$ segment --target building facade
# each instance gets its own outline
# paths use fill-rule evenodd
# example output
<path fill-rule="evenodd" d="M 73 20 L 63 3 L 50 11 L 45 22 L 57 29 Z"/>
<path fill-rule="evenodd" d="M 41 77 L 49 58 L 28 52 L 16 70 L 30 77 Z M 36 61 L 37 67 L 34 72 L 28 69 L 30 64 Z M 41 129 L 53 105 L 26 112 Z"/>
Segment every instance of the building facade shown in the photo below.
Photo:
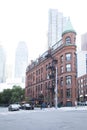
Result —
<path fill-rule="evenodd" d="M 15 59 L 15 74 L 14 78 L 17 80 L 22 81 L 20 82 L 25 82 L 25 73 L 28 62 L 28 50 L 27 46 L 25 42 L 19 42 L 18 46 L 16 50 Z"/>
<path fill-rule="evenodd" d="M 77 52 L 77 97 L 78 105 L 87 105 L 87 51 L 81 51 Z"/>
<path fill-rule="evenodd" d="M 50 105 L 54 105 L 55 101 L 55 76 L 57 79 L 57 93 L 58 104 L 62 105 L 63 106 L 73 106 L 75 105 L 76 97 L 76 91 L 77 93 L 76 86 L 77 69 L 76 64 L 76 46 L 75 42 L 76 38 L 76 33 L 71 24 L 70 20 L 69 20 L 62 34 L 62 39 L 53 46 L 41 56 L 38 60 L 34 61 L 27 67 L 26 71 L 26 75 L 25 92 L 26 98 L 29 100 L 34 100 L 38 102 L 39 103 L 46 102 L 47 104 L 50 103 Z M 55 73 L 56 74 L 55 68 L 57 68 L 57 77 L 56 77 Z"/>
<path fill-rule="evenodd" d="M 81 38 L 81 50 L 83 51 L 87 51 L 87 33 L 86 33 L 82 35 Z"/>
<path fill-rule="evenodd" d="M 87 51 L 78 51 L 77 54 L 77 77 L 80 77 L 86 74 L 87 74 Z"/>
<path fill-rule="evenodd" d="M 78 87 L 77 92 L 77 96 L 78 102 L 87 102 L 87 74 L 85 74 L 77 78 L 77 89 Z"/>
<path fill-rule="evenodd" d="M 4 49 L 2 45 L 0 45 L 0 83 L 4 83 L 6 80 L 6 54 Z"/>
<path fill-rule="evenodd" d="M 68 18 L 63 16 L 63 13 L 59 12 L 57 9 L 50 9 L 48 15 L 49 15 L 48 18 L 48 46 L 51 47 L 61 39 L 62 33 L 65 26 L 67 22 Z"/>

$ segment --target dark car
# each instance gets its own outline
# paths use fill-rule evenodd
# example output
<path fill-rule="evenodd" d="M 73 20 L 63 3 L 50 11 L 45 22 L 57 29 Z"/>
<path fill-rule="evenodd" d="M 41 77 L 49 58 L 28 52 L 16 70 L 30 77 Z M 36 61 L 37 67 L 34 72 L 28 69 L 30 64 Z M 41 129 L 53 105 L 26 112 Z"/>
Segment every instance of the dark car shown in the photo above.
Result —
<path fill-rule="evenodd" d="M 8 107 L 8 111 L 18 111 L 20 109 L 18 104 L 10 104 Z"/>
<path fill-rule="evenodd" d="M 26 110 L 33 110 L 34 108 L 34 106 L 27 103 L 23 104 L 21 107 L 21 109 Z"/>

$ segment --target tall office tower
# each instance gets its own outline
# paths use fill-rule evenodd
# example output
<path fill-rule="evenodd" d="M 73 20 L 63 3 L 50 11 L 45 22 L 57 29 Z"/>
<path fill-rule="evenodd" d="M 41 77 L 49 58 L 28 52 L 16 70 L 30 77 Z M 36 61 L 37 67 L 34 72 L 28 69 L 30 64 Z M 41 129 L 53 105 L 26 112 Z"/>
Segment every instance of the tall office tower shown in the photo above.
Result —
<path fill-rule="evenodd" d="M 48 18 L 48 47 L 51 47 L 60 40 L 62 36 L 61 37 L 64 28 L 67 22 L 68 18 L 69 17 L 65 17 L 64 18 L 63 13 L 57 11 L 59 10 L 56 9 L 50 9 L 48 15 L 49 15 Z"/>
<path fill-rule="evenodd" d="M 24 82 L 25 81 L 25 77 L 26 67 L 28 64 L 28 50 L 27 46 L 25 42 L 19 42 L 18 46 L 16 50 L 15 61 L 15 79 L 21 80 L 21 82 Z"/>
<path fill-rule="evenodd" d="M 6 79 L 5 80 L 6 76 L 5 74 L 7 73 L 5 73 L 6 67 L 6 54 L 4 48 L 3 49 L 2 45 L 0 45 L 0 83 L 4 83 Z"/>
<path fill-rule="evenodd" d="M 77 77 L 79 77 L 83 75 L 87 74 L 87 51 L 80 51 L 78 52 L 77 53 Z"/>
<path fill-rule="evenodd" d="M 82 35 L 81 38 L 81 50 L 83 51 L 87 51 L 87 33 L 86 33 Z"/>

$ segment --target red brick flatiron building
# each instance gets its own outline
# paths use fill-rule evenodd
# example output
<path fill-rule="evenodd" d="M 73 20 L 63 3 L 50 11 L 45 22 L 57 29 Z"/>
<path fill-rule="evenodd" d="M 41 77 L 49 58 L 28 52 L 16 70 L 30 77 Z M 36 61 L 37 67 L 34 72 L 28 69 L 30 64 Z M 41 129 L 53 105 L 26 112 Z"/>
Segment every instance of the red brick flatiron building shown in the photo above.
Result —
<path fill-rule="evenodd" d="M 48 104 L 49 103 L 52 105 L 54 105 L 55 95 L 55 80 L 56 82 L 55 76 L 57 79 L 57 92 L 58 104 L 62 105 L 63 106 L 73 106 L 75 105 L 76 97 L 77 97 L 76 92 L 77 91 L 76 86 L 77 69 L 76 66 L 76 44 L 75 45 L 76 37 L 76 33 L 71 24 L 70 20 L 69 20 L 62 34 L 62 39 L 59 41 L 53 46 L 43 54 L 35 61 L 31 61 L 33 62 L 28 66 L 27 65 L 26 74 L 25 92 L 26 98 L 30 101 L 34 101 L 40 104 L 40 103 L 45 102 Z M 56 75 L 56 67 L 57 69 L 57 78 Z"/>

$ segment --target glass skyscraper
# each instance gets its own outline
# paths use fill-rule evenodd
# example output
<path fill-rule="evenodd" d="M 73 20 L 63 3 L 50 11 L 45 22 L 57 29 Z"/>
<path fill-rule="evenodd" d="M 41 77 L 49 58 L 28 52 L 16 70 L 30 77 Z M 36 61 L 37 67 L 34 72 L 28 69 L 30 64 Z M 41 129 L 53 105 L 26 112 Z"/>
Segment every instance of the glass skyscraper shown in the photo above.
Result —
<path fill-rule="evenodd" d="M 83 75 L 87 74 L 87 51 L 78 51 L 77 54 L 77 76 L 79 77 Z"/>
<path fill-rule="evenodd" d="M 87 51 L 87 31 L 85 34 L 81 35 L 81 50 L 83 51 Z"/>
<path fill-rule="evenodd" d="M 22 82 L 26 81 L 25 80 L 25 76 L 26 68 L 28 64 L 28 50 L 27 46 L 25 42 L 19 42 L 18 46 L 16 50 L 15 59 L 15 78 L 20 79 L 21 79 Z"/>
<path fill-rule="evenodd" d="M 48 15 L 48 46 L 50 47 L 56 43 L 61 39 L 61 37 L 63 30 L 64 26 L 65 26 L 68 19 L 68 17 L 64 17 L 63 15 L 64 14 L 60 12 L 59 13 L 57 9 L 50 9 L 48 13 L 49 17 Z"/>
<path fill-rule="evenodd" d="M 5 51 L 2 45 L 0 45 L 0 83 L 4 83 L 6 79 L 6 56 Z"/>

